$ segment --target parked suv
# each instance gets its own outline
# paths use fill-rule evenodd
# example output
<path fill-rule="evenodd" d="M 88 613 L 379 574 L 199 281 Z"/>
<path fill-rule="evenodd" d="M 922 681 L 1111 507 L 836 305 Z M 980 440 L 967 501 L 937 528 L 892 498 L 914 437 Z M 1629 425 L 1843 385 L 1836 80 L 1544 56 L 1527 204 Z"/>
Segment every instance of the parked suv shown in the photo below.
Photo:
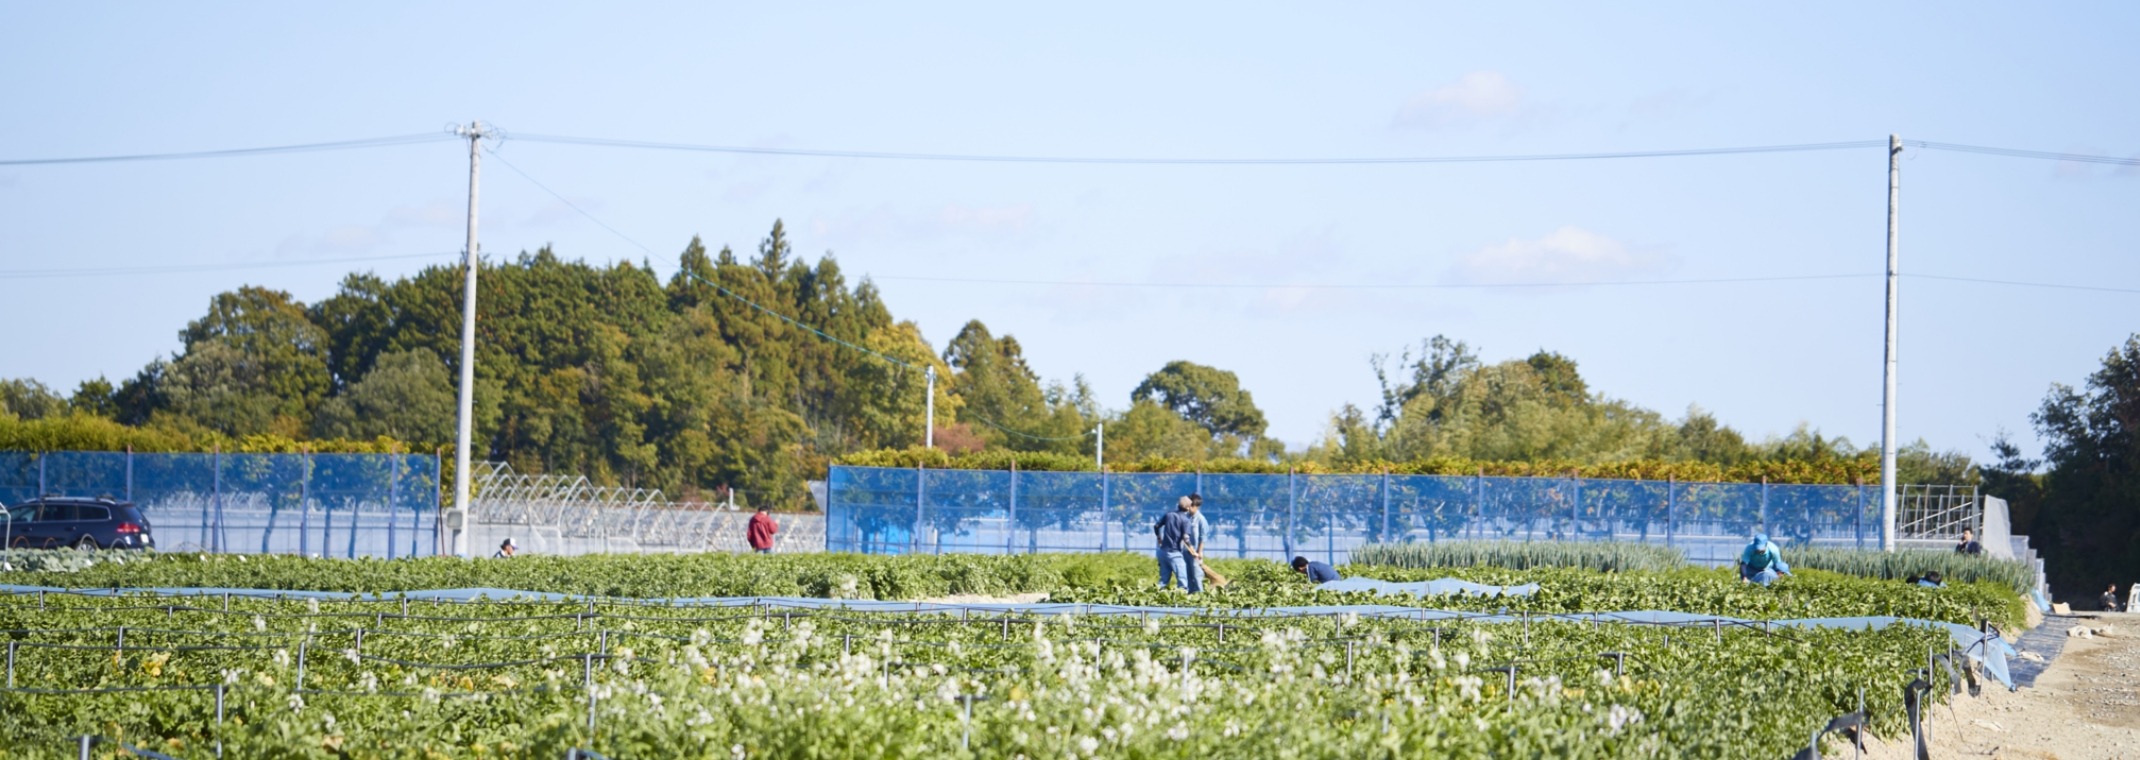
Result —
<path fill-rule="evenodd" d="M 6 520 L 0 530 L 9 546 L 19 548 L 132 548 L 149 549 L 154 547 L 150 525 L 138 507 L 130 502 L 74 497 L 47 497 L 8 506 Z"/>

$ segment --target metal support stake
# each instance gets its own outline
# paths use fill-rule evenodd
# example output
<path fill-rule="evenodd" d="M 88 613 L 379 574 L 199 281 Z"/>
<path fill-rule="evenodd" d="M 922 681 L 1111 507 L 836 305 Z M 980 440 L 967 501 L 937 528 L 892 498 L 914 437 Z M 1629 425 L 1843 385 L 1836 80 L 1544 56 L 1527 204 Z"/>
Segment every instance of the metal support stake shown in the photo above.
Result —
<path fill-rule="evenodd" d="M 842 653 L 844 658 L 851 655 L 852 634 L 843 634 L 843 649 Z"/>
<path fill-rule="evenodd" d="M 296 666 L 295 691 L 302 693 L 306 668 L 306 662 L 310 639 L 310 635 L 308 633 L 301 641 Z"/>
<path fill-rule="evenodd" d="M 968 749 L 970 745 L 973 695 L 969 694 L 960 695 L 964 703 L 962 719 L 963 728 L 961 745 L 962 749 Z"/>
<path fill-rule="evenodd" d="M 17 642 L 13 641 L 9 641 L 7 647 L 7 688 L 12 689 L 15 687 L 15 666 L 17 650 Z"/>
<path fill-rule="evenodd" d="M 1346 646 L 1346 683 L 1350 684 L 1353 680 L 1353 674 L 1355 650 L 1355 644 L 1351 641 L 1347 641 Z"/>
<path fill-rule="evenodd" d="M 91 760 L 91 751 L 94 741 L 93 737 L 89 735 L 83 735 L 79 737 L 79 756 L 80 760 Z"/>
<path fill-rule="evenodd" d="M 597 696 L 594 688 L 592 663 L 593 655 L 583 655 L 583 683 L 587 699 L 587 729 L 591 741 L 596 731 L 596 706 Z"/>

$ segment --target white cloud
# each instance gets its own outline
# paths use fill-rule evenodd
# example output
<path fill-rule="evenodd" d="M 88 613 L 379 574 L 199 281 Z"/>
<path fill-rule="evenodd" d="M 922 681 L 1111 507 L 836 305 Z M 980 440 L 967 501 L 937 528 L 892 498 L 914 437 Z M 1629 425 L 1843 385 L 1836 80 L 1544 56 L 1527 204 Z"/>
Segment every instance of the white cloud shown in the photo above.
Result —
<path fill-rule="evenodd" d="M 1421 94 L 1401 108 L 1395 119 L 1397 126 L 1430 129 L 1440 129 L 1471 123 L 1512 118 L 1520 114 L 1525 106 L 1523 90 L 1499 71 L 1481 70 L 1465 74 L 1455 82 Z"/>
<path fill-rule="evenodd" d="M 1602 234 L 1572 226 L 1565 226 L 1547 235 L 1533 239 L 1513 238 L 1503 243 L 1487 246 L 1465 255 L 1445 273 L 1445 280 L 1455 284 L 1517 284 L 1546 283 L 1576 285 L 1608 281 L 1662 270 L 1670 264 L 1669 257 L 1635 250 Z"/>

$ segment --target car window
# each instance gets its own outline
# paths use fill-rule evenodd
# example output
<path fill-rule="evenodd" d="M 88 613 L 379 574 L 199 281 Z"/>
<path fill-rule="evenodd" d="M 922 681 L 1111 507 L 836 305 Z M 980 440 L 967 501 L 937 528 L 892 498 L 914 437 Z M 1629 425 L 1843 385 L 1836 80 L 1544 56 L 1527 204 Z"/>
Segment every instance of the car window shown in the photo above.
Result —
<path fill-rule="evenodd" d="M 86 521 L 106 521 L 110 519 L 110 513 L 108 507 L 92 505 L 77 505 L 74 519 Z"/>
<path fill-rule="evenodd" d="M 27 522 L 36 520 L 40 510 L 40 505 L 36 503 L 27 503 L 9 507 L 9 519 L 13 522 Z"/>
<path fill-rule="evenodd" d="M 60 503 L 47 503 L 43 505 L 38 521 L 43 522 L 68 521 L 75 519 L 75 505 Z"/>

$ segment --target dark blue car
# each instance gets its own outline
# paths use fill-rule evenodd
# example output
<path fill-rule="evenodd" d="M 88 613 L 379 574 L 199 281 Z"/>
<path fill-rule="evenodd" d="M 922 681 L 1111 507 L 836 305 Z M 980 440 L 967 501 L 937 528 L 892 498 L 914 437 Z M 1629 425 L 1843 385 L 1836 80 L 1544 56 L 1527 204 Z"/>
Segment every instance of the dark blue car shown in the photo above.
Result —
<path fill-rule="evenodd" d="M 76 548 L 89 549 L 110 548 L 149 549 L 154 547 L 150 525 L 136 504 L 111 500 L 71 497 L 47 497 L 8 506 L 5 524 L 0 524 L 0 537 L 14 548 Z"/>

